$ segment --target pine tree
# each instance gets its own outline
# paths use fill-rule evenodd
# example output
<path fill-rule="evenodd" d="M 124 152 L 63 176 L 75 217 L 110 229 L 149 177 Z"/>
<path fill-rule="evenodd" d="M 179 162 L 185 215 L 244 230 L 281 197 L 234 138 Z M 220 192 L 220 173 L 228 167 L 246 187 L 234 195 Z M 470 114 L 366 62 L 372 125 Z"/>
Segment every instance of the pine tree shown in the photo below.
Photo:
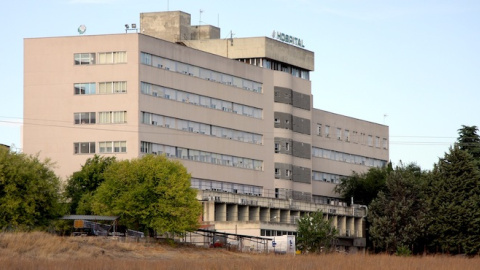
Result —
<path fill-rule="evenodd" d="M 480 250 L 480 172 L 473 157 L 469 152 L 462 150 L 460 144 L 455 144 L 435 166 L 432 172 L 429 186 L 430 222 L 428 230 L 431 242 L 440 251 L 448 253 L 465 253 L 471 255 L 478 254 Z"/>
<path fill-rule="evenodd" d="M 478 134 L 477 135 L 478 129 L 476 126 L 468 126 L 462 125 L 462 128 L 458 130 L 459 136 L 457 140 L 459 145 L 460 149 L 468 152 L 473 156 L 475 160 L 480 163 L 480 138 Z"/>
<path fill-rule="evenodd" d="M 404 166 L 398 167 L 393 171 L 388 174 L 386 182 L 386 190 L 380 192 L 370 205 L 370 214 L 368 218 L 371 223 L 370 231 L 371 239 L 376 249 L 393 253 L 403 248 L 409 250 L 413 246 L 418 246 L 418 240 L 424 236 L 426 225 L 426 214 L 427 210 L 424 189 L 425 187 L 424 174 L 417 165 Z"/>

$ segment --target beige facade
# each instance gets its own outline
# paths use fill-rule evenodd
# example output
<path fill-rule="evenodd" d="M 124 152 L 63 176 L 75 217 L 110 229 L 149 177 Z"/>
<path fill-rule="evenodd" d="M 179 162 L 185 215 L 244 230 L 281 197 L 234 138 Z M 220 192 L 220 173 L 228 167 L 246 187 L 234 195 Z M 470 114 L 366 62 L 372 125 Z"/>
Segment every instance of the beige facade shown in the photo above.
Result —
<path fill-rule="evenodd" d="M 24 100 L 24 152 L 50 158 L 57 164 L 56 173 L 64 180 L 95 154 L 115 156 L 119 159 L 138 158 L 145 154 L 162 154 L 181 161 L 192 175 L 192 186 L 199 190 L 198 198 L 204 202 L 204 222 L 229 230 L 240 225 L 250 234 L 263 235 L 295 231 L 295 218 L 317 209 L 324 210 L 344 235 L 362 238 L 364 209 L 343 203 L 332 190 L 342 177 L 386 164 L 388 160 L 388 127 L 312 108 L 313 99 L 309 74 L 314 68 L 314 53 L 267 37 L 251 38 L 219 39 L 220 29 L 210 26 L 190 26 L 190 14 L 179 12 L 141 13 L 141 33 L 25 39 Z"/>

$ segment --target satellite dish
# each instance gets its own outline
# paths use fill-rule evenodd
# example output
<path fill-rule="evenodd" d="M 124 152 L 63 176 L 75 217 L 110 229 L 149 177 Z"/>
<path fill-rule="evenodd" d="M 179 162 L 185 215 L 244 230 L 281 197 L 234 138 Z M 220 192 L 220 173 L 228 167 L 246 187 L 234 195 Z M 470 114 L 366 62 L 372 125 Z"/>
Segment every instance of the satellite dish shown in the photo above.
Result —
<path fill-rule="evenodd" d="M 86 30 L 87 29 L 85 25 L 80 25 L 78 28 L 78 33 L 80 34 L 84 34 Z"/>

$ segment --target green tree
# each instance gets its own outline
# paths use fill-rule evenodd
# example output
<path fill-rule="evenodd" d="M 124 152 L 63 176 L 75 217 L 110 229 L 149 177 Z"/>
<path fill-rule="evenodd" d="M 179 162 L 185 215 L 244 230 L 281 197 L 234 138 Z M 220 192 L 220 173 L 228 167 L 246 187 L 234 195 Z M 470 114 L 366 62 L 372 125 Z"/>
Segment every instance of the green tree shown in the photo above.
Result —
<path fill-rule="evenodd" d="M 390 162 L 386 167 L 380 168 L 373 168 L 369 169 L 366 173 L 359 174 L 355 172 L 349 177 L 342 178 L 340 184 L 335 187 L 335 191 L 343 197 L 346 201 L 350 201 L 350 198 L 353 197 L 355 203 L 369 205 L 372 200 L 376 198 L 379 192 L 385 190 L 386 184 L 386 179 L 388 174 L 392 169 Z"/>
<path fill-rule="evenodd" d="M 371 239 L 376 249 L 392 253 L 401 251 L 407 249 L 413 245 L 418 245 L 420 240 L 424 237 L 426 228 L 427 203 L 425 197 L 425 175 L 418 166 L 412 164 L 407 166 L 400 166 L 388 174 L 386 182 L 386 187 L 385 191 L 380 191 L 377 198 L 373 200 L 371 204 L 368 218 L 370 222 L 370 233 Z"/>
<path fill-rule="evenodd" d="M 480 138 L 478 134 L 478 128 L 475 126 L 468 126 L 462 125 L 462 128 L 458 130 L 459 136 L 457 140 L 459 145 L 460 149 L 469 152 L 479 164 L 480 166 Z"/>
<path fill-rule="evenodd" d="M 52 220 L 63 214 L 62 209 L 61 199 L 59 191 L 60 186 L 58 178 L 52 170 L 52 163 L 48 160 L 40 161 L 38 156 L 30 156 L 13 152 L 0 146 L 0 228 L 4 228 L 8 227 L 21 230 L 28 230 L 36 228 L 43 228 L 49 224 Z"/>
<path fill-rule="evenodd" d="M 95 155 L 93 158 L 89 158 L 82 167 L 80 171 L 74 172 L 71 177 L 67 180 L 67 184 L 65 188 L 65 195 L 70 201 L 70 213 L 81 214 L 91 214 L 91 201 L 93 194 L 100 185 L 100 184 L 104 182 L 104 178 L 103 173 L 109 166 L 116 162 L 115 157 L 107 157 Z"/>
<path fill-rule="evenodd" d="M 465 253 L 470 255 L 479 254 L 480 250 L 480 171 L 472 155 L 466 151 L 460 149 L 459 145 L 455 144 L 443 158 L 440 158 L 438 163 L 434 165 L 429 183 L 429 187 L 430 220 L 428 230 L 432 245 L 444 252 L 451 253 Z"/>
<path fill-rule="evenodd" d="M 309 214 L 302 217 L 298 220 L 297 230 L 298 234 L 297 241 L 297 245 L 302 252 L 319 253 L 323 250 L 326 252 L 330 250 L 334 241 L 336 238 L 338 233 L 334 226 L 331 225 L 331 221 L 325 219 L 323 214 L 320 210 Z"/>
<path fill-rule="evenodd" d="M 182 164 L 177 161 L 172 161 L 163 156 L 148 155 L 138 159 L 121 161 L 111 165 L 104 173 L 105 180 L 97 190 L 93 197 L 93 210 L 95 214 L 120 216 L 121 220 L 129 227 L 146 230 L 153 230 L 159 233 L 170 233 L 181 234 L 187 231 L 192 231 L 198 229 L 198 222 L 202 209 L 201 205 L 196 199 L 196 191 L 190 187 L 190 175 Z"/>

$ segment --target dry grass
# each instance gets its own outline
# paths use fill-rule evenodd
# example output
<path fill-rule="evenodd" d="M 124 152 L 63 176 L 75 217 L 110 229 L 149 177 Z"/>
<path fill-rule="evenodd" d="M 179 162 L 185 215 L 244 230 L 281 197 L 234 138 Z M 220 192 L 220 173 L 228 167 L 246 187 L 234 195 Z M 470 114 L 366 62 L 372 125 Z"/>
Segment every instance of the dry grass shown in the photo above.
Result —
<path fill-rule="evenodd" d="M 181 246 L 174 247 L 160 244 L 130 243 L 119 242 L 111 239 L 90 237 L 58 237 L 39 232 L 35 233 L 14 233 L 0 234 L 0 269 L 114 269 L 118 270 L 129 269 L 270 269 L 347 269 L 351 270 L 376 269 L 426 269 L 445 270 L 458 269 L 467 270 L 480 268 L 480 258 L 451 257 L 447 256 L 406 257 L 400 257 L 384 255 L 346 255 L 338 254 L 314 256 L 296 255 L 278 255 L 250 254 L 234 252 L 218 249 L 210 249 Z"/>

